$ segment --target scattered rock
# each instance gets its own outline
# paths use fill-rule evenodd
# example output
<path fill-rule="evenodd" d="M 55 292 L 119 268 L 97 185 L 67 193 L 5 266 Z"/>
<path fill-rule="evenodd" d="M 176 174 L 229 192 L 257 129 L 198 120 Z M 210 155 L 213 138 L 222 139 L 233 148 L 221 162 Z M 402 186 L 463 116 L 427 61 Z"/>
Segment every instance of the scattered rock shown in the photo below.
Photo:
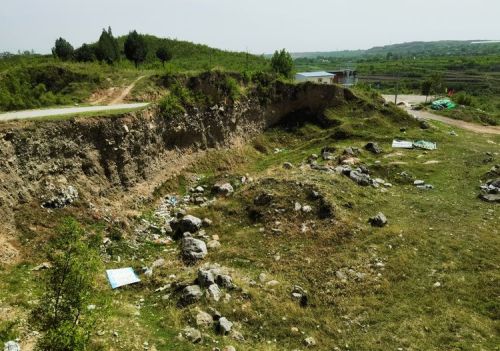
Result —
<path fill-rule="evenodd" d="M 500 194 L 480 194 L 480 199 L 486 202 L 495 203 L 500 203 Z"/>
<path fill-rule="evenodd" d="M 217 327 L 217 331 L 223 335 L 224 335 L 228 334 L 231 330 L 233 325 L 233 323 L 229 321 L 226 317 L 221 317 L 218 321 Z"/>
<path fill-rule="evenodd" d="M 231 346 L 227 346 L 221 351 L 236 351 L 235 347 Z"/>
<path fill-rule="evenodd" d="M 289 162 L 285 162 L 283 165 L 284 170 L 285 169 L 288 169 L 289 170 L 294 168 L 293 164 Z"/>
<path fill-rule="evenodd" d="M 421 180 L 415 180 L 414 183 L 415 186 L 424 185 L 425 183 L 425 181 Z"/>
<path fill-rule="evenodd" d="M 190 262 L 194 262 L 202 259 L 208 254 L 207 249 L 205 242 L 199 239 L 196 239 L 190 236 L 184 236 L 182 240 L 182 256 L 185 261 Z"/>
<path fill-rule="evenodd" d="M 218 285 L 216 284 L 211 284 L 208 288 L 208 294 L 210 298 L 217 302 L 220 300 L 221 296 L 221 291 Z"/>
<path fill-rule="evenodd" d="M 187 232 L 194 233 L 198 231 L 201 227 L 202 225 L 202 221 L 201 219 L 191 215 L 185 215 L 178 223 L 178 227 L 180 232 L 184 233 Z"/>
<path fill-rule="evenodd" d="M 208 287 L 213 284 L 215 283 L 215 276 L 211 270 L 208 270 L 200 268 L 198 271 L 198 276 L 197 280 L 198 284 L 202 287 Z"/>
<path fill-rule="evenodd" d="M 213 317 L 210 314 L 203 311 L 201 311 L 197 314 L 196 318 L 196 322 L 197 326 L 202 327 L 207 327 L 212 325 L 214 321 Z"/>
<path fill-rule="evenodd" d="M 311 347 L 316 346 L 316 340 L 312 337 L 308 337 L 304 340 L 304 344 L 307 346 L 305 347 Z"/>
<path fill-rule="evenodd" d="M 32 271 L 38 271 L 48 269 L 52 267 L 52 264 L 49 262 L 44 262 L 39 265 L 33 268 L 32 267 Z"/>
<path fill-rule="evenodd" d="M 63 208 L 73 203 L 78 197 L 78 192 L 73 186 L 69 186 L 65 188 L 61 188 L 55 192 L 52 196 L 47 199 L 42 203 L 42 207 L 46 208 L 57 209 Z"/>
<path fill-rule="evenodd" d="M 202 336 L 200 331 L 196 329 L 191 327 L 188 327 L 183 330 L 183 334 L 184 338 L 193 343 L 198 343 L 202 341 Z"/>
<path fill-rule="evenodd" d="M 183 289 L 180 302 L 181 302 L 181 305 L 188 305 L 194 303 L 198 301 L 202 298 L 203 294 L 199 285 L 192 285 L 188 286 Z"/>
<path fill-rule="evenodd" d="M 381 212 L 378 213 L 378 214 L 373 217 L 372 216 L 369 220 L 369 222 L 372 226 L 379 227 L 384 227 L 387 223 L 387 219 L 385 215 Z"/>
<path fill-rule="evenodd" d="M 4 351 L 21 351 L 21 347 L 20 346 L 17 342 L 13 341 L 9 341 L 5 343 L 4 347 Z"/>
<path fill-rule="evenodd" d="M 161 258 L 157 260 L 152 263 L 152 269 L 163 267 L 165 264 L 165 260 L 162 258 Z"/>
<path fill-rule="evenodd" d="M 366 144 L 365 147 L 366 150 L 371 152 L 375 154 L 380 154 L 383 152 L 379 145 L 378 144 L 373 142 L 370 142 Z"/>
<path fill-rule="evenodd" d="M 272 202 L 273 198 L 273 195 L 269 193 L 263 193 L 261 194 L 260 194 L 254 198 L 254 204 L 258 206 L 264 206 L 268 205 Z"/>
<path fill-rule="evenodd" d="M 213 250 L 219 249 L 221 247 L 221 243 L 217 240 L 210 240 L 207 244 L 207 248 Z"/>
<path fill-rule="evenodd" d="M 429 123 L 425 120 L 421 120 L 419 124 L 421 129 L 429 129 L 431 127 Z"/>
<path fill-rule="evenodd" d="M 231 277 L 228 275 L 223 274 L 219 274 L 217 275 L 216 276 L 216 283 L 220 286 L 227 289 L 232 289 L 234 288 L 234 284 Z"/>
<path fill-rule="evenodd" d="M 368 186 L 372 184 L 372 182 L 371 177 L 367 174 L 365 174 L 358 170 L 354 170 L 349 173 L 349 178 L 351 179 L 359 185 L 364 186 Z"/>
<path fill-rule="evenodd" d="M 202 226 L 205 227 L 210 227 L 213 223 L 213 221 L 207 218 L 204 218 L 202 221 Z"/>
<path fill-rule="evenodd" d="M 233 329 L 232 331 L 231 329 L 230 336 L 231 338 L 240 342 L 244 342 L 245 340 L 244 336 L 240 332 Z"/>
<path fill-rule="evenodd" d="M 213 190 L 215 193 L 224 196 L 228 196 L 234 192 L 234 189 L 230 183 L 224 182 L 219 182 L 214 185 Z"/>
<path fill-rule="evenodd" d="M 308 205 L 304 205 L 306 206 L 302 206 L 302 212 L 307 213 L 313 212 L 312 211 L 312 207 Z"/>

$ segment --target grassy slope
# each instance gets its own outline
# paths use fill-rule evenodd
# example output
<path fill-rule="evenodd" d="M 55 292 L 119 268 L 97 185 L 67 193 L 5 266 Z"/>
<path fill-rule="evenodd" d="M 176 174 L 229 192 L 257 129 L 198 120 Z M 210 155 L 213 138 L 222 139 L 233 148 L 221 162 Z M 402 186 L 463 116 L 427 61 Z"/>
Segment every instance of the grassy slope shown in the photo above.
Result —
<path fill-rule="evenodd" d="M 184 175 L 166 184 L 162 190 L 185 192 L 193 174 L 202 177 L 201 184 L 209 185 L 216 179 L 227 176 L 234 180 L 247 173 L 257 181 L 264 178 L 274 178 L 278 185 L 274 187 L 246 185 L 239 187 L 234 196 L 206 208 L 193 208 L 190 213 L 211 218 L 215 221 L 206 233 L 220 235 L 222 246 L 219 251 L 211 251 L 206 261 L 220 263 L 234 270 L 233 277 L 246 293 L 234 291 L 230 303 L 210 303 L 203 300 L 197 307 L 206 310 L 211 304 L 234 322 L 248 341 L 242 343 L 218 336 L 211 330 L 204 330 L 204 343 L 194 346 L 175 337 L 186 325 L 195 326 L 196 306 L 178 310 L 175 297 L 165 300 L 153 290 L 170 281 L 169 275 L 175 274 L 180 282 L 194 279 L 196 268 L 183 268 L 175 250 L 143 243 L 134 248 L 125 241 L 114 242 L 108 251 L 112 259 L 107 268 L 130 265 L 139 268 L 161 256 L 167 260 L 167 265 L 141 284 L 113 292 L 112 317 L 103 329 L 107 333 L 101 337 L 95 336 L 95 343 L 106 349 L 142 350 L 145 341 L 159 350 L 208 350 L 233 343 L 239 350 L 287 350 L 303 348 L 303 338 L 312 334 L 317 340 L 319 350 L 422 350 L 498 350 L 499 238 L 500 219 L 497 207 L 477 200 L 478 181 L 492 165 L 483 161 L 488 150 L 498 153 L 499 137 L 485 137 L 461 131 L 458 137 L 448 135 L 449 127 L 439 124 L 430 130 L 421 130 L 406 121 L 394 125 L 377 113 L 349 108 L 329 112 L 330 116 L 343 122 L 342 129 L 353 132 L 350 139 L 338 141 L 331 139 L 332 132 L 308 125 L 293 133 L 275 129 L 233 150 L 210 151 Z M 362 150 L 361 158 L 375 174 L 393 183 L 394 187 L 383 193 L 379 189 L 359 187 L 345 177 L 304 169 L 284 170 L 281 163 L 288 161 L 298 164 L 327 144 L 335 147 L 362 146 L 368 141 L 378 141 L 386 152 L 379 157 Z M 27 263 L 0 272 L 0 307 L 12 308 L 21 316 L 37 293 L 34 283 L 37 275 L 26 270 L 35 263 Z M 295 214 L 292 208 L 301 191 L 293 182 L 313 184 L 336 206 L 336 219 L 333 223 Z M 248 218 L 246 208 L 256 192 L 264 190 L 272 191 L 289 211 L 275 218 L 283 223 L 284 235 L 278 236 L 269 233 L 274 222 L 253 224 Z M 17 223 L 32 247 L 60 214 L 46 215 L 44 211 L 34 206 L 18 212 Z M 404 150 L 396 153 L 389 147 L 392 137 L 438 141 L 439 150 L 431 152 Z M 396 173 L 405 171 L 436 186 L 433 191 L 420 191 L 408 184 L 401 183 Z M 309 307 L 302 308 L 290 298 L 290 288 L 297 283 L 310 293 Z M 383 229 L 374 229 L 367 225 L 367 218 L 382 210 L 388 217 L 390 224 Z M 366 274 L 362 280 L 350 279 L 343 283 L 334 273 L 344 267 Z M 275 288 L 249 284 L 262 272 L 281 283 Z M 1 341 L 18 334 L 23 322 L 8 329 L 5 323 L 0 324 Z M 299 225 L 306 219 L 316 221 L 316 230 L 302 234 Z M 36 235 L 26 219 L 38 215 L 38 231 Z M 103 298 L 111 296 L 107 285 L 101 276 Z M 400 125 L 408 126 L 407 135 L 399 132 Z M 66 210 L 79 217 L 80 208 Z M 374 268 L 375 262 L 384 262 L 385 268 Z M 38 262 L 43 258 L 34 256 L 32 262 Z M 292 332 L 291 327 L 300 328 L 298 333 Z M 274 148 L 284 149 L 279 153 L 272 152 Z M 434 159 L 440 163 L 423 164 Z M 117 331 L 119 336 L 114 338 L 111 331 Z M 442 287 L 432 287 L 439 281 Z"/>
<path fill-rule="evenodd" d="M 262 71 L 268 69 L 268 61 L 262 57 L 239 52 L 224 51 L 206 46 L 173 39 L 165 39 L 173 54 L 173 58 L 164 68 L 155 57 L 155 51 L 162 39 L 146 35 L 149 51 L 147 61 L 136 70 L 133 65 L 123 57 L 121 61 L 111 66 L 95 62 L 91 63 L 62 62 L 48 56 L 15 56 L 11 58 L 0 59 L 0 111 L 18 110 L 86 102 L 92 93 L 99 89 L 126 86 L 143 74 L 147 76 L 169 72 L 197 72 L 214 69 L 242 72 Z M 138 87 L 136 91 L 142 87 L 146 93 L 147 78 Z M 118 39 L 121 48 L 123 46 L 125 36 Z"/>

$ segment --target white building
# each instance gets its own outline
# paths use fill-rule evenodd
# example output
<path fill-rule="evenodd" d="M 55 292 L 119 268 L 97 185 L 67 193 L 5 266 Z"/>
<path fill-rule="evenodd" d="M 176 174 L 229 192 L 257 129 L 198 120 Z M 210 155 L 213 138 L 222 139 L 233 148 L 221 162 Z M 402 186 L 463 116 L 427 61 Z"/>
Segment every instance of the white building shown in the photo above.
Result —
<path fill-rule="evenodd" d="M 320 84 L 334 84 L 335 82 L 335 74 L 330 73 L 325 71 L 321 71 L 317 72 L 305 72 L 297 73 L 295 76 L 295 80 L 300 83 L 303 82 L 312 82 Z"/>

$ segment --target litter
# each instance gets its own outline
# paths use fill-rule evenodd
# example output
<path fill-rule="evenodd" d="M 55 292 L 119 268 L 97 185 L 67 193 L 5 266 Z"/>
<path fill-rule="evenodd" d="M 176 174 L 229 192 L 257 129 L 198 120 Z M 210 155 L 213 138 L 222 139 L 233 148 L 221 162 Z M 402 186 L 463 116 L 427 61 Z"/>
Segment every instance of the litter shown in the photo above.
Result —
<path fill-rule="evenodd" d="M 416 149 L 417 148 L 428 150 L 436 150 L 437 148 L 437 144 L 432 142 L 421 140 L 413 143 L 413 145 Z"/>
<path fill-rule="evenodd" d="M 413 147 L 413 142 L 411 141 L 407 141 L 393 140 L 392 146 L 393 148 L 397 148 L 412 149 Z"/>
<path fill-rule="evenodd" d="M 177 196 L 168 196 L 167 199 L 167 201 L 170 205 L 175 207 L 176 206 L 178 201 L 176 197 Z"/>
<path fill-rule="evenodd" d="M 119 287 L 136 283 L 140 282 L 140 280 L 131 267 L 126 268 L 106 270 L 107 277 L 112 289 L 115 289 Z"/>
<path fill-rule="evenodd" d="M 393 140 L 392 145 L 393 148 L 411 149 L 416 148 L 428 150 L 436 150 L 437 148 L 437 144 L 432 142 L 421 140 L 413 142 L 414 141 L 409 141 Z"/>

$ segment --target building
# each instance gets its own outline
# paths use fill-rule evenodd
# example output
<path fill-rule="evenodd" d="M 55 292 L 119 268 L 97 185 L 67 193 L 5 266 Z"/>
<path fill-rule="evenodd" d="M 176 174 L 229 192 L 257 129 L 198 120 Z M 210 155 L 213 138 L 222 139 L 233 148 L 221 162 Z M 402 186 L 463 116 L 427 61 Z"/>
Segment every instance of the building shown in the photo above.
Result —
<path fill-rule="evenodd" d="M 338 70 L 332 71 L 327 72 L 335 76 L 334 81 L 337 85 L 338 84 L 342 85 L 346 87 L 350 87 L 356 85 L 358 81 L 357 75 L 357 71 L 356 71 L 352 69 L 342 69 Z"/>
<path fill-rule="evenodd" d="M 320 72 L 305 72 L 297 73 L 295 76 L 295 80 L 300 83 L 303 82 L 312 82 L 320 84 L 334 84 L 335 82 L 335 74 L 323 71 L 318 71 Z"/>

